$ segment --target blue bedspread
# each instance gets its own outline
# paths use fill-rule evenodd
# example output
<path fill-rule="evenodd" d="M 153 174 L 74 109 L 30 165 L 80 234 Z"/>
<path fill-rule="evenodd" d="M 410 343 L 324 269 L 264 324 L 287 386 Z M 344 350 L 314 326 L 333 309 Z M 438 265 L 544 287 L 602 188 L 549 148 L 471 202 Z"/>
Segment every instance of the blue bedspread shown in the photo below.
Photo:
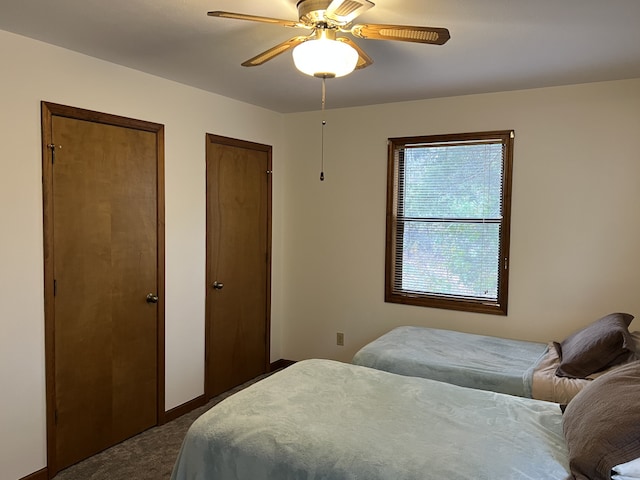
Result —
<path fill-rule="evenodd" d="M 461 387 L 425 379 L 403 376 L 328 360 L 305 360 L 273 375 L 229 397 L 197 419 L 187 434 L 172 475 L 172 480 L 535 480 L 566 479 L 568 472 L 567 452 L 562 433 L 562 415 L 557 404 Z"/>
<path fill-rule="evenodd" d="M 547 351 L 547 344 L 515 340 L 430 328 L 405 326 L 396 328 L 365 346 L 354 357 L 352 363 L 398 374 L 434 379 L 462 386 L 516 395 L 531 398 L 531 391 L 533 371 Z"/>

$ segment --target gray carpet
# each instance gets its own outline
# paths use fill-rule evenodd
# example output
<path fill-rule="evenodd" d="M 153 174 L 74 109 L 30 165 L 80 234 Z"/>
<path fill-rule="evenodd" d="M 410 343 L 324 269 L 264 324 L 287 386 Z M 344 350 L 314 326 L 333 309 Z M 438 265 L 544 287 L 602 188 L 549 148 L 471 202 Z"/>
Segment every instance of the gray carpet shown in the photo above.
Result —
<path fill-rule="evenodd" d="M 176 459 L 184 437 L 189 427 L 200 415 L 225 398 L 267 376 L 266 374 L 211 399 L 207 404 L 192 411 L 164 425 L 152 428 L 140 434 L 68 468 L 58 473 L 53 480 L 169 480 Z"/>

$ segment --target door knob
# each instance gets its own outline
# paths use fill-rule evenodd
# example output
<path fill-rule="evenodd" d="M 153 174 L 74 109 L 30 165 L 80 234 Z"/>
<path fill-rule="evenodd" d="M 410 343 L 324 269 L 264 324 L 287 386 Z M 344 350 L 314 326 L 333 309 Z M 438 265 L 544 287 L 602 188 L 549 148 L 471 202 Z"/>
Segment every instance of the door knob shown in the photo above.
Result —
<path fill-rule="evenodd" d="M 153 294 L 154 293 L 149 293 L 146 297 L 146 302 L 151 304 L 152 302 L 153 304 L 158 303 L 159 296 L 158 298 L 158 296 Z"/>
<path fill-rule="evenodd" d="M 220 282 L 216 281 L 212 284 L 213 288 L 220 290 L 224 287 L 224 284 Z"/>

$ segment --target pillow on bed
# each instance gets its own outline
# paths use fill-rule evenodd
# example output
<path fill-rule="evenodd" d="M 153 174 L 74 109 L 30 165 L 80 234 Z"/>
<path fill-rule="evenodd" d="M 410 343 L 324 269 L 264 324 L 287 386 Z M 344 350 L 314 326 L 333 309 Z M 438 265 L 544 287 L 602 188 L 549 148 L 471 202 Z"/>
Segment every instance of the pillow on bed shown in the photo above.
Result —
<path fill-rule="evenodd" d="M 570 469 L 576 479 L 602 480 L 609 479 L 613 468 L 640 457 L 640 373 L 640 361 L 635 361 L 605 374 L 595 380 L 575 396 L 566 407 L 563 418 L 563 429 L 569 452 Z"/>
<path fill-rule="evenodd" d="M 640 480 L 640 456 L 639 458 L 623 464 L 614 467 L 611 479 L 614 480 Z"/>
<path fill-rule="evenodd" d="M 553 342 L 562 361 L 556 371 L 556 375 L 562 377 L 583 378 L 611 366 L 627 361 L 634 353 L 634 342 L 627 329 L 634 317 L 625 313 L 613 313 L 598 320 L 586 327 L 572 334 L 560 343 Z"/>

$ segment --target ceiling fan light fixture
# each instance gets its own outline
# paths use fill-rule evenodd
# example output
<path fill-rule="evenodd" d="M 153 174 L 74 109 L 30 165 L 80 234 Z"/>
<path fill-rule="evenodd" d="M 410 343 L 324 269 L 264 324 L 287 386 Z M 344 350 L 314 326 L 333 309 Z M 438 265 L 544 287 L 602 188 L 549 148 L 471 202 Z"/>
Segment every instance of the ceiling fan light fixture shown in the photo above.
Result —
<path fill-rule="evenodd" d="M 308 40 L 296 46 L 292 53 L 295 66 L 300 71 L 308 75 L 323 78 L 329 78 L 345 76 L 353 71 L 357 64 L 359 56 L 358 52 L 352 47 L 344 42 L 338 41 L 326 35 L 326 31 L 322 31 L 316 39 Z"/>

